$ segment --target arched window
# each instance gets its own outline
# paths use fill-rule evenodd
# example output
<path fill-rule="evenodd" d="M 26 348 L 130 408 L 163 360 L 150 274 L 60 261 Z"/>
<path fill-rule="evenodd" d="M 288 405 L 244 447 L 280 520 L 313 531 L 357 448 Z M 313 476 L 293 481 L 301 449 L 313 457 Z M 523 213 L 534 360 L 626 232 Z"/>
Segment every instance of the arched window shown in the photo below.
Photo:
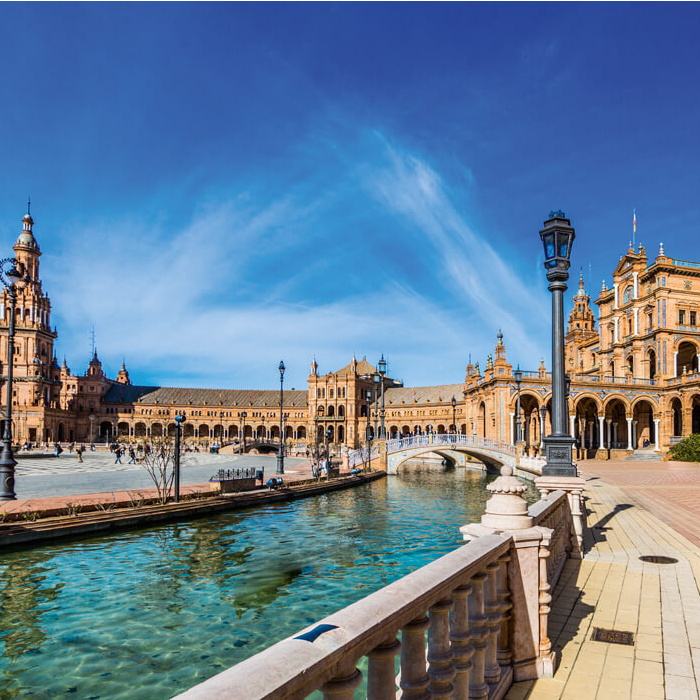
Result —
<path fill-rule="evenodd" d="M 340 405 L 338 408 L 338 416 L 340 417 L 344 417 L 345 415 L 345 409 L 343 405 Z"/>
<path fill-rule="evenodd" d="M 625 290 L 624 292 L 623 303 L 626 303 L 625 304 L 629 302 L 633 299 L 633 286 L 629 285 Z"/>

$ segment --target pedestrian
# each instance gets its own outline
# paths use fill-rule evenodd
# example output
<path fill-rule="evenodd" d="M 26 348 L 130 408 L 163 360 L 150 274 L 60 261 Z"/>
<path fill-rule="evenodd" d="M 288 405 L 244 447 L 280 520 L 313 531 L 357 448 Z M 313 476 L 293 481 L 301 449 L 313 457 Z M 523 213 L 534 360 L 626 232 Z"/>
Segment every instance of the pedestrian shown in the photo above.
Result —
<path fill-rule="evenodd" d="M 129 456 L 130 458 L 128 464 L 135 464 L 136 462 L 136 454 L 134 449 L 131 445 L 128 450 L 129 452 Z"/>
<path fill-rule="evenodd" d="M 76 453 L 79 464 L 83 462 L 82 455 L 84 448 L 80 447 L 79 446 L 76 450 Z"/>
<path fill-rule="evenodd" d="M 115 464 L 122 464 L 121 460 L 122 452 L 121 447 L 117 446 L 114 452 L 115 456 Z"/>
<path fill-rule="evenodd" d="M 55 451 L 55 455 L 57 458 L 61 454 L 63 450 L 60 444 L 61 443 L 56 442 L 54 446 Z"/>

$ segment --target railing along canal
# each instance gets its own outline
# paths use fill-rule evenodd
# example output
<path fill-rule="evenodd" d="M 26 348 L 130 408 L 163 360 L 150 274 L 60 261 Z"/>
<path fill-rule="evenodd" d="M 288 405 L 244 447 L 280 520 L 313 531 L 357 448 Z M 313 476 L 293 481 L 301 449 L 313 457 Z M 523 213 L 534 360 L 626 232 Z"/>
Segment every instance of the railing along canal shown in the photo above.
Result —
<path fill-rule="evenodd" d="M 550 597 L 571 547 L 573 530 L 567 495 L 558 490 L 529 509 L 533 527 L 519 536 L 517 548 L 511 533 L 485 534 L 450 553 L 260 653 L 177 696 L 183 700 L 238 699 L 242 700 L 302 698 L 320 689 L 325 699 L 351 700 L 364 675 L 357 667 L 361 657 L 367 657 L 367 697 L 371 700 L 396 699 L 398 686 L 405 698 L 453 698 L 460 700 L 502 698 L 513 681 L 549 675 L 553 672 L 553 657 L 547 630 Z M 395 656 L 400 653 L 400 675 L 396 679 Z M 539 620 L 530 620 L 532 609 L 538 610 Z"/>

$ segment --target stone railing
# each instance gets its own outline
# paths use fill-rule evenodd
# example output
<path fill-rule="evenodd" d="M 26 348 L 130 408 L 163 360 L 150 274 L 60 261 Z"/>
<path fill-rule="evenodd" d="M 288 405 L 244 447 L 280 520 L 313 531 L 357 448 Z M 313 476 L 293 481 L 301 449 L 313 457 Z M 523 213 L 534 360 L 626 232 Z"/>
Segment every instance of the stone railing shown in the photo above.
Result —
<path fill-rule="evenodd" d="M 357 667 L 367 665 L 366 696 L 371 700 L 396 699 L 398 686 L 403 698 L 443 698 L 495 700 L 504 697 L 513 681 L 553 675 L 555 659 L 547 632 L 550 599 L 571 545 L 572 523 L 567 493 L 558 490 L 529 509 L 521 496 L 524 486 L 504 467 L 501 478 L 488 487 L 494 496 L 481 523 L 460 528 L 469 543 L 241 663 L 177 696 L 183 700 L 242 700 L 302 698 L 320 689 L 325 700 L 351 700 L 364 675 Z M 401 671 L 396 678 L 396 655 Z"/>

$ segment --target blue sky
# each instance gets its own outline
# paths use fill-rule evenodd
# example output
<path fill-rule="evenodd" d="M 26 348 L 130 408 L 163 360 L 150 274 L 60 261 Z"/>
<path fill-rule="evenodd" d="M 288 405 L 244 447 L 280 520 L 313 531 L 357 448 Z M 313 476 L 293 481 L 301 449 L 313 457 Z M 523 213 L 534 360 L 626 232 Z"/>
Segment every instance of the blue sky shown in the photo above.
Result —
<path fill-rule="evenodd" d="M 700 142 L 699 46 L 696 35 L 700 10 L 695 4 L 480 4 L 4 3 L 0 8 L 0 237 L 9 255 L 29 193 L 42 252 L 42 275 L 59 335 L 55 348 L 75 372 L 85 370 L 93 325 L 100 357 L 113 377 L 124 357 L 135 383 L 242 388 L 274 388 L 280 357 L 288 367 L 287 386 L 303 387 L 314 353 L 323 372 L 346 365 L 354 353 L 376 362 L 381 352 L 390 358 L 390 374 L 414 385 L 462 381 L 469 354 L 483 365 L 502 327 L 510 361 L 534 369 L 543 355 L 549 365 L 550 301 L 543 272 L 538 231 L 551 209 L 564 209 L 578 232 L 571 259 L 574 292 L 580 267 L 595 296 L 632 237 L 632 209 L 638 210 L 638 238 L 654 258 L 661 240 L 672 257 L 699 260 L 697 236 Z"/>

